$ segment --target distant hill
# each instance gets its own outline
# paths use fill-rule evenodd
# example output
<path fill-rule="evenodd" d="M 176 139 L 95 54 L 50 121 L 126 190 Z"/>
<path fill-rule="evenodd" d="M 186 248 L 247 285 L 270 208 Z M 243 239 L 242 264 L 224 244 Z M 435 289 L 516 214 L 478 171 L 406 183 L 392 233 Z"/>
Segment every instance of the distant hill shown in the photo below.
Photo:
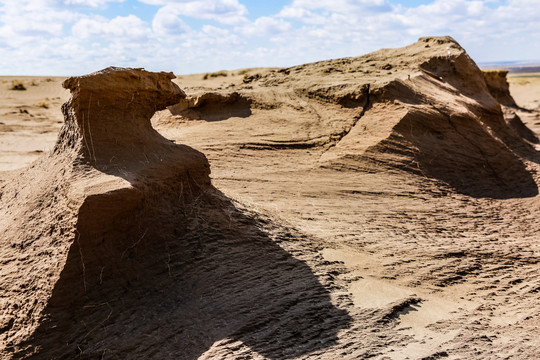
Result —
<path fill-rule="evenodd" d="M 535 61 L 510 61 L 492 62 L 488 62 L 478 63 L 479 67 L 483 69 L 495 69 L 493 68 L 502 69 L 507 69 L 511 73 L 525 73 L 540 72 L 540 60 Z"/>

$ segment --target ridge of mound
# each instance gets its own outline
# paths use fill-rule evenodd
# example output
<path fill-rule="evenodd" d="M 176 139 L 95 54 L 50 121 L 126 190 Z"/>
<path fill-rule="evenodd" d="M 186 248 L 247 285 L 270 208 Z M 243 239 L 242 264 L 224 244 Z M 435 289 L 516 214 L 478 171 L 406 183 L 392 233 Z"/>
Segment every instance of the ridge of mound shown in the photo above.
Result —
<path fill-rule="evenodd" d="M 151 127 L 150 118 L 154 113 L 185 98 L 183 91 L 171 81 L 173 74 L 148 72 L 142 69 L 108 68 L 89 75 L 70 78 L 63 83 L 73 96 L 62 108 L 66 120 L 53 151 L 0 185 L 0 274 L 0 358 L 195 358 L 209 350 L 227 354 L 228 342 L 212 346 L 218 340 L 238 341 L 269 358 L 288 358 L 294 353 L 314 351 L 335 342 L 337 331 L 347 326 L 349 318 L 345 312 L 334 307 L 326 290 L 308 266 L 277 246 L 258 218 L 238 208 L 210 184 L 208 161 L 202 153 L 164 138 Z M 303 350 L 294 349 L 296 340 L 303 343 Z M 290 338 L 291 331 L 301 331 L 300 335 Z M 269 332 L 268 323 L 280 331 Z M 321 319 L 326 320 L 326 325 L 316 326 Z M 265 311 L 252 307 L 257 302 Z M 324 338 L 327 343 L 322 345 L 317 336 Z"/>
<path fill-rule="evenodd" d="M 158 126 L 173 127 L 175 122 L 193 119 L 215 121 L 211 109 L 235 94 L 246 106 L 243 116 L 242 124 L 250 124 L 239 132 L 249 131 L 252 141 L 246 142 L 245 136 L 235 135 L 234 118 L 225 117 L 228 144 L 251 148 L 271 149 L 325 147 L 326 151 L 315 165 L 337 170 L 372 172 L 403 170 L 445 182 L 459 192 L 477 197 L 505 198 L 535 196 L 539 191 L 527 166 L 526 161 L 539 161 L 532 144 L 538 141 L 512 109 L 515 103 L 510 95 L 504 72 L 482 72 L 459 44 L 450 37 L 426 37 L 411 45 L 402 48 L 381 50 L 359 57 L 324 61 L 250 75 L 239 85 L 231 85 L 224 89 L 207 91 L 197 87 L 183 107 L 155 119 Z M 205 107 L 198 106 L 198 99 L 205 99 Z"/>

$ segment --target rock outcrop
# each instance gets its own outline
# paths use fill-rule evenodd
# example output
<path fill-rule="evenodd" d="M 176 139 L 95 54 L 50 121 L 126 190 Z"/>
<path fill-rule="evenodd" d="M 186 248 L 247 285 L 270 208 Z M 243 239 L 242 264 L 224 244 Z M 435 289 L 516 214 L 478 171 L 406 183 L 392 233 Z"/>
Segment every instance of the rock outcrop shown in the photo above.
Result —
<path fill-rule="evenodd" d="M 520 110 L 510 93 L 509 84 L 507 80 L 508 70 L 484 70 L 483 73 L 486 84 L 490 93 L 501 105 L 504 114 L 504 118 L 509 128 L 510 128 L 521 137 L 532 144 L 538 144 L 540 141 L 536 135 L 525 125 L 518 115 L 516 110 Z"/>
<path fill-rule="evenodd" d="M 213 89 L 211 97 L 200 89 L 173 115 L 181 119 L 198 119 L 209 120 L 199 104 L 204 101 L 205 108 L 212 109 L 210 102 L 221 102 L 233 94 L 250 107 L 241 123 L 251 124 L 253 141 L 240 146 L 255 148 L 297 148 L 324 147 L 328 148 L 317 165 L 338 170 L 372 172 L 404 170 L 444 182 L 459 192 L 473 196 L 501 198 L 537 195 L 538 190 L 524 160 L 536 153 L 530 143 L 538 141 L 508 107 L 515 106 L 503 72 L 482 72 L 459 44 L 451 37 L 428 37 L 404 48 L 380 50 L 364 56 L 319 62 L 247 76 L 243 84 L 229 87 L 217 93 Z M 172 119 L 162 115 L 156 122 L 170 126 Z M 235 142 L 234 130 L 229 130 L 228 135 L 231 142 Z"/>
<path fill-rule="evenodd" d="M 532 145 L 539 140 L 520 120 L 503 75 L 483 74 L 452 37 L 424 38 L 405 48 L 381 50 L 358 58 L 339 59 L 250 74 L 235 85 L 189 89 L 189 97 L 172 82 L 173 74 L 132 69 L 111 68 L 64 82 L 73 97 L 62 107 L 66 120 L 53 150 L 28 168 L 3 177 L 0 186 L 0 358 L 91 359 L 144 359 L 333 358 L 475 356 L 515 354 L 515 345 L 499 337 L 502 332 L 529 338 L 518 348 L 526 357 L 538 352 L 530 335 L 535 329 L 535 239 L 538 188 L 532 171 L 538 170 L 539 156 Z M 207 157 L 195 149 L 169 141 L 153 129 L 150 118 L 159 109 L 152 121 L 181 142 L 188 139 L 206 152 L 218 170 L 217 181 L 234 183 L 232 194 L 253 198 L 271 208 L 305 231 L 306 235 L 243 207 L 212 187 Z M 447 318 L 434 317 L 414 332 L 404 318 L 415 313 L 422 323 L 427 312 L 436 314 L 438 293 Z M 380 305 L 369 304 L 370 295 L 383 298 Z M 496 310 L 505 324 L 493 321 Z"/>
<path fill-rule="evenodd" d="M 320 332 L 329 343 L 335 341 L 336 331 L 348 323 L 348 314 L 332 306 L 327 292 L 306 264 L 293 258 L 272 241 L 257 218 L 238 209 L 211 185 L 209 165 L 203 154 L 189 147 L 175 144 L 155 131 L 149 122 L 154 112 L 179 102 L 186 95 L 172 81 L 172 73 L 153 73 L 138 69 L 108 68 L 95 73 L 66 80 L 63 85 L 71 91 L 72 97 L 63 107 L 65 122 L 53 151 L 3 184 L 0 190 L 0 300 L 0 358 L 197 358 L 219 340 L 239 341 L 268 356 L 283 358 L 294 348 L 287 331 L 300 331 L 308 352 L 322 347 L 312 334 Z M 329 319 L 328 326 L 313 328 L 320 319 Z M 284 333 L 268 332 L 268 322 Z M 265 308 L 261 313 L 254 302 Z"/>

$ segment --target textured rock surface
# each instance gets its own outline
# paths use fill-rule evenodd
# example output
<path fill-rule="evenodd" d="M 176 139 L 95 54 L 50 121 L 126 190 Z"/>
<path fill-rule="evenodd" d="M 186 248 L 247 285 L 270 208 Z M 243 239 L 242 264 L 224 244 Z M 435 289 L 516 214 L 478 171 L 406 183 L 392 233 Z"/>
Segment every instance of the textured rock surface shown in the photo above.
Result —
<path fill-rule="evenodd" d="M 506 70 L 484 70 L 483 73 L 484 79 L 489 91 L 492 95 L 500 104 L 508 106 L 516 106 L 516 104 L 510 93 L 509 86 L 507 79 L 508 71 Z"/>
<path fill-rule="evenodd" d="M 0 227 L 3 235 L 2 248 L 2 290 L 4 322 L 3 345 L 12 351 L 21 340 L 29 339 L 42 322 L 44 314 L 53 305 L 53 298 L 66 305 L 85 296 L 86 290 L 96 284 L 96 271 L 101 268 L 110 269 L 99 273 L 99 279 L 115 277 L 120 266 L 113 250 L 130 243 L 133 237 L 141 237 L 149 197 L 160 189 L 175 188 L 182 184 L 196 181 L 201 187 L 209 186 L 208 163 L 202 154 L 187 147 L 178 146 L 163 138 L 151 128 L 150 118 L 156 110 L 178 101 L 184 95 L 179 88 L 170 81 L 172 74 L 157 74 L 135 69 L 108 68 L 100 72 L 83 77 L 67 79 L 64 85 L 72 91 L 73 97 L 63 108 L 65 123 L 60 133 L 56 146 L 52 152 L 12 178 L 2 187 Z M 98 239 L 107 246 L 100 248 L 95 243 Z M 80 261 L 71 259 L 78 254 Z"/>
<path fill-rule="evenodd" d="M 473 196 L 494 197 L 535 196 L 538 192 L 537 187 L 520 155 L 527 157 L 535 152 L 528 141 L 534 141 L 533 136 L 522 136 L 526 133 L 518 119 L 506 121 L 499 101 L 506 105 L 515 105 L 509 93 L 504 72 L 483 73 L 456 41 L 449 37 L 421 38 L 417 43 L 403 48 L 382 50 L 360 57 L 326 61 L 248 76 L 244 80 L 244 84 L 206 93 L 200 89 L 180 106 L 171 109 L 173 115 L 181 119 L 214 121 L 215 110 L 207 110 L 227 102 L 228 116 L 245 118 L 256 130 L 250 133 L 252 140 L 242 145 L 246 147 L 273 148 L 303 148 L 326 147 L 327 151 L 320 157 L 319 166 L 372 172 L 400 169 L 444 181 L 458 191 Z M 237 139 L 233 130 L 226 139 L 231 143 L 244 142 L 246 138 Z M 163 116 L 155 122 L 164 126 L 171 121 L 170 117 Z"/>
<path fill-rule="evenodd" d="M 187 112 L 164 110 L 153 119 L 163 134 L 204 151 L 212 165 L 213 183 L 226 193 L 299 228 L 303 233 L 322 239 L 323 249 L 317 253 L 323 260 L 343 263 L 334 273 L 322 276 L 331 279 L 335 298 L 350 296 L 346 308 L 352 319 L 350 327 L 340 333 L 337 344 L 304 358 L 476 359 L 513 357 L 523 359 L 534 358 L 540 347 L 535 335 L 539 330 L 538 310 L 540 203 L 538 194 L 540 156 L 533 141 L 521 136 L 508 116 L 519 116 L 531 127 L 538 123 L 539 112 L 500 105 L 491 94 L 481 72 L 452 38 L 427 38 L 405 48 L 381 50 L 361 57 L 326 61 L 284 69 L 250 70 L 247 76 L 211 81 L 192 75 L 179 80 L 192 102 L 208 93 L 221 95 L 222 100 L 235 92 L 249 101 L 251 114 L 208 119 L 202 110 L 193 117 Z M 221 357 L 235 358 L 233 348 Z M 516 172 L 508 171 L 503 160 Z"/>

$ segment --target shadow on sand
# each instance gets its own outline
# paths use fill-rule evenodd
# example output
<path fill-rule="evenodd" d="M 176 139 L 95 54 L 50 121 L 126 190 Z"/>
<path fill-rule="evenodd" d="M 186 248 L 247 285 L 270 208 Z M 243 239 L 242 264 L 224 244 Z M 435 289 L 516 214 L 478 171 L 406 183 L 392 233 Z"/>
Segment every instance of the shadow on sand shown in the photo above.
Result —
<path fill-rule="evenodd" d="M 238 209 L 218 191 L 211 189 L 200 195 L 182 199 L 174 205 L 164 203 L 160 197 L 148 200 L 135 211 L 118 216 L 113 222 L 117 231 L 110 230 L 82 235 L 73 243 L 63 270 L 44 313 L 46 319 L 15 357 L 70 359 L 196 359 L 211 348 L 210 358 L 237 357 L 242 351 L 252 351 L 271 359 L 287 359 L 330 347 L 336 343 L 338 331 L 349 327 L 351 319 L 347 312 L 333 306 L 328 292 L 308 265 L 276 244 L 281 241 L 289 241 L 298 253 L 316 252 L 287 232 L 272 238 L 261 229 L 265 222 Z M 83 226 L 84 217 L 103 207 L 98 201 L 86 215 L 81 212 L 78 228 Z"/>
<path fill-rule="evenodd" d="M 517 154 L 520 149 L 528 159 L 538 158 L 538 153 L 519 138 L 508 135 L 507 144 L 490 135 L 479 123 L 466 118 L 437 117 L 431 114 L 414 113 L 410 116 L 406 116 L 396 129 L 400 135 L 414 146 L 418 150 L 414 156 L 417 164 L 423 175 L 444 181 L 458 192 L 472 197 L 501 199 L 533 197 L 538 195 L 538 186 L 523 160 Z M 510 130 L 504 127 L 501 120 L 499 134 L 510 134 Z M 436 128 L 431 124 L 437 124 Z"/>

